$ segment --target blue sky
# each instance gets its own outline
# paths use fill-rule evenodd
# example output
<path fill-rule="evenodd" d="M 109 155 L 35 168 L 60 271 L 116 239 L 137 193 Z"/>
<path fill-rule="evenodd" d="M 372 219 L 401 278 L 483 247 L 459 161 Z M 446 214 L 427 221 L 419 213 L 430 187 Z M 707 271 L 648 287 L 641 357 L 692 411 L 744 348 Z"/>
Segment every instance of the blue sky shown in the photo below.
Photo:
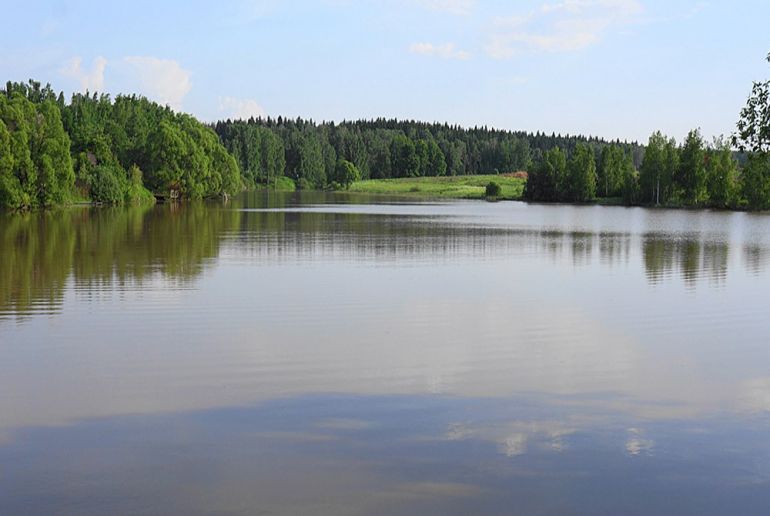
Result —
<path fill-rule="evenodd" d="M 770 67 L 764 59 L 769 50 L 770 1 L 718 2 L 638 0 L 352 0 L 280 1 L 276 0 L 87 2 L 81 1 L 14 2 L 3 0 L 3 29 L 0 33 L 0 77 L 4 80 L 35 78 L 67 92 L 87 89 L 112 93 L 137 92 L 208 121 L 239 115 L 263 114 L 338 120 L 384 116 L 535 131 L 591 134 L 603 137 L 644 140 L 657 128 L 681 141 L 690 128 L 700 127 L 706 137 L 730 133 L 754 81 L 770 77 Z"/>

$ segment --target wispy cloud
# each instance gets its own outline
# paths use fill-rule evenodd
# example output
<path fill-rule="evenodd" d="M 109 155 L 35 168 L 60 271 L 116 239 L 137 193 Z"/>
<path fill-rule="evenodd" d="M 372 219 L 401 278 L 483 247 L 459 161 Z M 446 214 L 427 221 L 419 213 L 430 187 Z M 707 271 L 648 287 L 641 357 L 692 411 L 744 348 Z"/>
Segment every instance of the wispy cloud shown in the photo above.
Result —
<path fill-rule="evenodd" d="M 425 7 L 433 10 L 461 16 L 470 14 L 474 7 L 476 2 L 475 0 L 413 0 Z"/>
<path fill-rule="evenodd" d="M 93 65 L 90 71 L 83 68 L 82 62 L 82 58 L 78 56 L 71 59 L 66 62 L 60 72 L 63 76 L 77 80 L 79 82 L 81 91 L 104 91 L 104 73 L 108 60 L 100 56 L 94 59 Z"/>
<path fill-rule="evenodd" d="M 131 67 L 139 81 L 142 92 L 150 98 L 175 110 L 181 110 L 183 100 L 192 87 L 190 72 L 182 68 L 177 61 L 148 56 L 129 56 L 122 60 Z"/>
<path fill-rule="evenodd" d="M 630 428 L 628 431 L 628 438 L 625 444 L 626 452 L 632 456 L 647 455 L 652 454 L 655 444 L 653 440 L 644 437 L 644 433 L 642 430 L 635 428 Z"/>
<path fill-rule="evenodd" d="M 499 17 L 494 21 L 486 49 L 487 54 L 492 58 L 505 59 L 528 51 L 564 52 L 581 50 L 599 42 L 610 29 L 629 23 L 643 12 L 643 6 L 636 0 L 565 0 L 558 3 L 547 3 L 530 12 L 508 17 Z"/>
<path fill-rule="evenodd" d="M 266 116 L 266 110 L 253 99 L 243 99 L 227 96 L 219 98 L 219 110 L 223 115 L 232 119 L 241 119 L 245 120 L 253 117 L 257 118 Z"/>
<path fill-rule="evenodd" d="M 414 43 L 409 48 L 410 53 L 445 59 L 468 60 L 472 55 L 468 52 L 463 50 L 457 49 L 453 43 L 449 43 L 438 45 L 422 42 L 424 43 Z"/>

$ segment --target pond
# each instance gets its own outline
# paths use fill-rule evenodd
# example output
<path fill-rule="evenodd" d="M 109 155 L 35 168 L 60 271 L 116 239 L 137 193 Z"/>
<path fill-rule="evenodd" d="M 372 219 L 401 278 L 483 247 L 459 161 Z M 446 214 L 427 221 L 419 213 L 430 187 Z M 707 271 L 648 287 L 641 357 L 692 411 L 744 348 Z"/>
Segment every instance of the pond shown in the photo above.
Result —
<path fill-rule="evenodd" d="M 74 208 L 41 213 L 0 215 L 0 514 L 677 514 L 769 514 L 770 498 L 770 216 L 761 214 L 470 201 L 417 202 L 408 199 L 316 193 L 249 193 L 225 203 L 187 203 L 139 208 Z"/>

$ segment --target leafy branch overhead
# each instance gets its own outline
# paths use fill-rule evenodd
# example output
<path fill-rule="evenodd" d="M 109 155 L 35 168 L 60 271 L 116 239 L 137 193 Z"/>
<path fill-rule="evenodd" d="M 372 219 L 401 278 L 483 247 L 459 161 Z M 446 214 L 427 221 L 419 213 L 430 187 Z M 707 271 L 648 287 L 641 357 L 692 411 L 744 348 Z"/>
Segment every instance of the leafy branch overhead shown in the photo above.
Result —
<path fill-rule="evenodd" d="M 760 82 L 754 82 L 751 94 L 748 99 L 746 105 L 741 111 L 737 127 L 738 131 L 733 138 L 734 144 L 743 152 L 770 152 L 770 80 Z M 766 58 L 770 63 L 770 52 Z"/>

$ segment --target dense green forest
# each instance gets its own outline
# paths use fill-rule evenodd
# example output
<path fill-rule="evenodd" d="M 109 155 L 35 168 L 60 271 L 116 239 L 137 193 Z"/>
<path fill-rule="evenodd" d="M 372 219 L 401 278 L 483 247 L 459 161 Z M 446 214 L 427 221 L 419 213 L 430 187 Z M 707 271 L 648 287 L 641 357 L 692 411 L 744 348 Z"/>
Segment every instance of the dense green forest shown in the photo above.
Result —
<path fill-rule="evenodd" d="M 707 144 L 697 129 L 690 132 L 681 144 L 657 131 L 651 135 L 645 147 L 634 142 L 609 142 L 595 137 L 504 131 L 485 127 L 463 128 L 455 125 L 386 119 L 316 123 L 311 120 L 275 118 L 223 121 L 208 127 L 189 115 L 175 112 L 139 96 L 74 94 L 68 102 L 48 86 L 32 81 L 27 84 L 9 82 L 0 93 L 0 207 L 20 209 L 63 204 L 77 199 L 116 204 L 152 202 L 156 195 L 200 198 L 235 193 L 245 188 L 293 184 L 302 189 L 342 189 L 359 180 L 493 174 L 528 171 L 524 199 L 543 202 L 591 202 L 605 197 L 630 205 L 699 206 L 721 208 L 770 209 L 770 81 L 755 83 L 731 141 L 721 138 Z"/>
<path fill-rule="evenodd" d="M 721 137 L 707 144 L 697 129 L 690 131 L 680 146 L 674 139 L 657 132 L 650 136 L 637 172 L 634 157 L 618 145 L 605 146 L 598 155 L 591 146 L 579 144 L 570 157 L 559 148 L 549 149 L 530 171 L 524 197 L 529 200 L 539 201 L 588 202 L 600 197 L 620 197 L 625 204 L 684 206 L 727 208 L 770 209 L 770 81 L 756 82 L 737 123 L 737 131 L 729 142 Z M 739 166 L 733 147 L 740 150 L 744 166 Z"/>
<path fill-rule="evenodd" d="M 752 185 L 747 181 L 749 166 L 745 167 L 742 177 L 738 171 L 738 163 L 730 146 L 724 139 L 718 139 L 708 146 L 697 129 L 687 135 L 683 144 L 679 147 L 674 140 L 656 132 L 649 139 L 641 165 L 637 171 L 631 155 L 615 145 L 605 146 L 598 155 L 589 145 L 579 144 L 570 157 L 558 147 L 545 152 L 543 159 L 530 170 L 524 196 L 528 200 L 548 202 L 590 202 L 600 198 L 616 198 L 629 205 L 707 206 L 716 208 L 761 207 L 751 196 Z"/>
<path fill-rule="evenodd" d="M 434 176 L 452 176 L 506 173 L 529 169 L 533 163 L 540 162 L 545 152 L 557 146 L 571 153 L 583 144 L 599 152 L 610 144 L 604 140 L 578 136 L 504 131 L 481 127 L 467 129 L 445 124 L 379 119 L 340 123 L 326 122 L 318 124 L 304 119 L 274 118 L 218 122 L 214 128 L 227 148 L 238 159 L 245 181 L 250 184 L 266 184 L 274 178 L 285 174 L 303 188 L 322 188 L 339 185 L 344 186 L 354 179 L 379 179 Z M 640 164 L 643 154 L 643 147 L 635 143 L 613 142 L 615 146 L 622 149 Z M 340 163 L 345 163 L 345 170 L 341 170 Z"/>
<path fill-rule="evenodd" d="M 50 86 L 41 87 L 40 83 L 29 80 L 28 84 L 9 82 L 0 93 L 0 207 L 23 208 L 57 205 L 80 199 L 109 203 L 154 202 L 153 193 L 197 198 L 241 191 L 242 185 L 237 162 L 222 145 L 215 132 L 188 115 L 175 113 L 170 109 L 138 96 L 118 96 L 113 100 L 107 95 L 75 94 L 67 104 L 62 93 L 57 96 Z"/>

